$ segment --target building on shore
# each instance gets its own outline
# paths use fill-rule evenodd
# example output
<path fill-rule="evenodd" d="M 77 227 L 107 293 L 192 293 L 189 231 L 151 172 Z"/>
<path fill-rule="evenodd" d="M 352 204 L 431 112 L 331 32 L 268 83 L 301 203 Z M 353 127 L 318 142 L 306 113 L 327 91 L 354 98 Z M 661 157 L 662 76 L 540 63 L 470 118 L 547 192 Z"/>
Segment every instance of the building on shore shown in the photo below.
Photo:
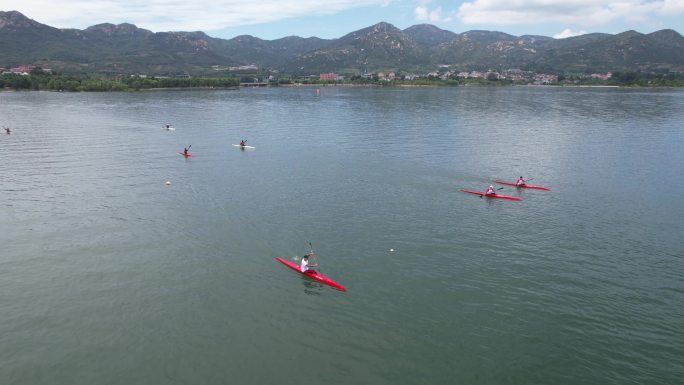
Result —
<path fill-rule="evenodd" d="M 335 81 L 339 80 L 339 75 L 338 75 L 334 73 L 321 73 L 319 76 L 319 80 L 326 81 Z"/>

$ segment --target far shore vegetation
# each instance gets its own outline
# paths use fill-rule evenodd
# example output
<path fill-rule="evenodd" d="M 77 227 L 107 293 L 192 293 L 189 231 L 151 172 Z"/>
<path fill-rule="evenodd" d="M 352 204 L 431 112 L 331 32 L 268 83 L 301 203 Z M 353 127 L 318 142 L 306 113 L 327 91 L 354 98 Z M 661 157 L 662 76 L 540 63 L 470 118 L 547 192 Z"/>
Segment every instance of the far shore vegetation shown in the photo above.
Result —
<path fill-rule="evenodd" d="M 608 86 L 631 87 L 684 87 L 684 73 L 671 73 L 664 74 L 633 72 L 614 72 L 609 79 L 598 79 L 579 74 L 559 74 L 554 76 L 554 82 L 531 82 L 491 76 L 483 78 L 466 78 L 455 76 L 432 76 L 407 78 L 399 76 L 391 80 L 382 80 L 375 77 L 348 76 L 337 80 L 320 80 L 314 76 L 306 77 L 274 76 L 267 73 L 245 74 L 212 77 L 200 76 L 164 77 L 129 75 L 108 76 L 100 75 L 70 75 L 45 72 L 37 68 L 27 74 L 7 73 L 0 75 L 0 89 L 58 91 L 88 91 L 95 92 L 118 91 L 136 91 L 154 89 L 227 89 L 243 86 L 286 86 L 307 85 L 322 86 L 327 85 L 404 86 L 504 86 L 533 84 L 563 86 Z"/>
<path fill-rule="evenodd" d="M 160 88 L 235 88 L 239 86 L 239 79 L 234 77 L 152 77 L 130 76 L 68 75 L 53 74 L 40 71 L 33 71 L 28 74 L 0 74 L 0 89 L 63 91 L 91 91 L 95 92 L 116 91 L 135 91 Z"/>

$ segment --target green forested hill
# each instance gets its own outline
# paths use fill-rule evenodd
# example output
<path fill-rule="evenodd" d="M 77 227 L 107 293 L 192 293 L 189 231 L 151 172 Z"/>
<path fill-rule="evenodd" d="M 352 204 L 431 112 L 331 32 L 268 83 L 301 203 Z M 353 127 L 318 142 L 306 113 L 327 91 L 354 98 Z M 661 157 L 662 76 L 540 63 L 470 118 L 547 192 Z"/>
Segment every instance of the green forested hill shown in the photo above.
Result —
<path fill-rule="evenodd" d="M 269 41 L 245 35 L 229 39 L 213 38 L 202 32 L 168 32 L 154 33 L 131 24 L 99 24 L 83 30 L 54 28 L 29 19 L 17 11 L 0 12 L 0 67 L 9 68 L 25 64 L 38 66 L 69 74 L 134 74 L 163 75 L 186 74 L 206 75 L 229 72 L 231 67 L 247 66 L 290 74 L 306 75 L 324 72 L 353 73 L 388 71 L 423 73 L 433 71 L 440 66 L 448 66 L 454 70 L 502 70 L 515 68 L 544 72 L 586 72 L 631 71 L 684 72 L 684 37 L 672 29 L 647 34 L 629 31 L 614 35 L 597 33 L 562 39 L 539 36 L 514 36 L 494 31 L 469 31 L 458 34 L 425 24 L 417 25 L 401 30 L 387 23 L 380 23 L 348 34 L 337 39 L 304 38 L 293 36 Z"/>

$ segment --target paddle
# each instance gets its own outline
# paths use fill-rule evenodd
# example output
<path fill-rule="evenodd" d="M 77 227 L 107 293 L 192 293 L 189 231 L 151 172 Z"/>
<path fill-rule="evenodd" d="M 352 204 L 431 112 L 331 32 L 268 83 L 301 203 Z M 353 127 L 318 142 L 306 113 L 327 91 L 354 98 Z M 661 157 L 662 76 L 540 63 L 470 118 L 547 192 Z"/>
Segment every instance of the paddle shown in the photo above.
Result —
<path fill-rule="evenodd" d="M 318 270 L 318 271 L 322 273 L 322 271 L 320 267 L 320 263 L 317 258 L 317 256 L 313 251 L 312 244 L 313 243 L 309 242 L 310 248 L 310 254 L 313 255 L 314 259 L 315 259 Z"/>

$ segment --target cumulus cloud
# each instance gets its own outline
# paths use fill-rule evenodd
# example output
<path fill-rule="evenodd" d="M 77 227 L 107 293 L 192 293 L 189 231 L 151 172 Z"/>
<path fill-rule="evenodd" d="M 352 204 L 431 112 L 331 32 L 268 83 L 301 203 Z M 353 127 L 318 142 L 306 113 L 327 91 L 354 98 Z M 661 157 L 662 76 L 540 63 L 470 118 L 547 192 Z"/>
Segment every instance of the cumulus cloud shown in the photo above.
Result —
<path fill-rule="evenodd" d="M 421 4 L 414 9 L 414 14 L 417 20 L 421 21 L 438 22 L 446 22 L 451 21 L 453 17 L 450 15 L 445 15 L 444 16 L 441 5 L 432 10 L 428 10 L 427 4 L 430 2 L 423 0 Z"/>
<path fill-rule="evenodd" d="M 643 22 L 648 20 L 654 15 L 665 15 L 674 16 L 684 13 L 684 0 L 569 0 L 565 1 L 549 0 L 474 0 L 465 2 L 458 8 L 457 17 L 465 24 L 487 24 L 504 25 L 550 23 L 558 23 L 580 25 L 602 25 L 618 20 L 624 20 L 632 22 Z"/>
<path fill-rule="evenodd" d="M 662 8 L 661 13 L 666 15 L 669 14 L 673 14 L 677 15 L 680 14 L 684 14 L 684 0 L 665 0 Z"/>
<path fill-rule="evenodd" d="M 578 36 L 586 34 L 587 32 L 583 30 L 578 31 L 574 31 L 568 28 L 567 28 L 562 31 L 561 32 L 554 35 L 553 34 L 553 38 L 560 39 L 562 39 L 570 37 Z"/>
<path fill-rule="evenodd" d="M 209 31 L 238 26 L 265 23 L 301 16 L 314 16 L 334 14 L 349 9 L 367 6 L 386 6 L 393 0 L 327 0 L 323 3 L 318 0 L 262 0 L 256 1 L 234 0 L 214 0 L 206 2 L 196 2 L 184 0 L 112 0 L 104 1 L 82 0 L 27 0 L 14 3 L 8 8 L 16 10 L 41 23 L 63 28 L 84 28 L 98 23 L 109 22 L 115 23 L 128 22 L 153 31 L 192 31 L 196 30 Z"/>
<path fill-rule="evenodd" d="M 415 8 L 414 13 L 417 20 L 424 21 L 431 21 L 433 22 L 440 19 L 441 8 L 431 11 L 425 6 L 419 6 Z"/>

